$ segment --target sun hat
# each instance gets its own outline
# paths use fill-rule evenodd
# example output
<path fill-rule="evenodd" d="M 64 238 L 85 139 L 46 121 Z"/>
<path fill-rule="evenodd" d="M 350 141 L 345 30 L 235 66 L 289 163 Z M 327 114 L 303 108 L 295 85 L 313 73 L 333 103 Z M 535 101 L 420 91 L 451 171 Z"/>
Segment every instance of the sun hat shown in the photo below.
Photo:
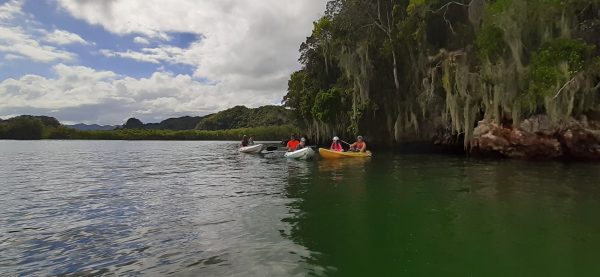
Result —
<path fill-rule="evenodd" d="M 357 138 L 357 140 L 363 140 L 363 137 L 359 135 Z"/>
<path fill-rule="evenodd" d="M 301 139 L 302 142 L 306 142 L 306 140 L 304 137 L 302 138 Z"/>
<path fill-rule="evenodd" d="M 335 136 L 333 138 L 334 141 L 338 141 L 339 139 L 339 137 Z"/>

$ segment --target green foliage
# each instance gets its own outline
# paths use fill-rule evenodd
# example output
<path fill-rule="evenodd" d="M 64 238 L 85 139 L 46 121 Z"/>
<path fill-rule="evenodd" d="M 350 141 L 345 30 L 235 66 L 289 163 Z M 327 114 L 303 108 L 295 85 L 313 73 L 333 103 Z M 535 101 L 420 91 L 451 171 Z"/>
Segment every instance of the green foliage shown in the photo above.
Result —
<path fill-rule="evenodd" d="M 588 61 L 590 61 L 590 56 L 594 48 L 581 40 L 565 39 L 558 39 L 547 43 L 537 52 L 533 54 L 532 62 L 527 76 L 530 84 L 527 94 L 534 99 L 552 95 L 557 92 L 561 85 L 568 81 L 573 75 L 582 70 Z"/>
<path fill-rule="evenodd" d="M 410 14 L 414 14 L 418 9 L 426 4 L 427 4 L 428 1 L 426 0 L 410 0 L 409 3 L 408 8 L 407 6 L 406 11 Z"/>
<path fill-rule="evenodd" d="M 489 5 L 489 9 L 488 9 L 491 13 L 493 15 L 497 15 L 504 12 L 508 11 L 512 4 L 513 4 L 513 0 L 492 0 Z"/>
<path fill-rule="evenodd" d="M 490 24 L 486 24 L 477 34 L 476 40 L 476 44 L 479 54 L 480 58 L 483 60 L 487 59 L 491 61 L 494 61 L 501 57 L 506 53 L 507 47 L 503 39 L 503 30 L 495 26 Z"/>
<path fill-rule="evenodd" d="M 314 104 L 312 108 L 312 113 L 315 118 L 324 122 L 336 122 L 337 115 L 344 112 L 343 107 L 344 107 L 343 102 L 343 91 L 339 88 L 335 87 L 331 89 L 326 91 L 322 91 L 317 94 Z"/>
<path fill-rule="evenodd" d="M 5 139 L 35 140 L 42 138 L 43 130 L 44 126 L 42 120 L 38 118 L 30 116 L 21 116 L 1 122 L 2 127 L 0 130 L 0 138 Z"/>
<path fill-rule="evenodd" d="M 62 128 L 55 129 L 47 131 L 47 138 L 52 139 L 71 139 L 94 140 L 238 140 L 244 135 L 254 135 L 256 140 L 281 140 L 289 136 L 290 133 L 298 132 L 297 128 L 291 125 L 283 125 L 281 126 L 269 126 L 250 128 L 241 128 L 237 129 L 209 131 L 205 130 L 158 130 L 136 129 L 123 129 L 107 131 L 79 131 L 70 129 L 66 130 Z"/>

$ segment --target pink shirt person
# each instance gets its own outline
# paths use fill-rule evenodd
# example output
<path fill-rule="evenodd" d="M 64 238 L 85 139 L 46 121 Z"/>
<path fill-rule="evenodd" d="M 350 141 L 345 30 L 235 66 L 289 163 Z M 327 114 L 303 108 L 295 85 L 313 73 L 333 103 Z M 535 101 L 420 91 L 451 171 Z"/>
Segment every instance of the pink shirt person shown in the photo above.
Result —
<path fill-rule="evenodd" d="M 339 152 L 343 152 L 343 148 L 340 142 L 338 137 L 336 135 L 333 139 L 332 143 L 330 147 L 330 150 Z"/>

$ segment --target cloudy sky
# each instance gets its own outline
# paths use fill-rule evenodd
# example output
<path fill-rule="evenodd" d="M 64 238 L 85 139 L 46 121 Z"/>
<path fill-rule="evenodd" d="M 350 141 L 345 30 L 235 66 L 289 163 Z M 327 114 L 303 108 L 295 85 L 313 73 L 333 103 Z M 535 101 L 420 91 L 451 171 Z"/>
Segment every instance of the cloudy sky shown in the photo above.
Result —
<path fill-rule="evenodd" d="M 45 115 L 53 116 L 65 123 L 79 123 L 120 124 L 130 117 L 136 117 L 145 122 L 157 122 L 168 117 L 187 115 L 202 115 L 238 105 L 254 107 L 267 104 L 279 104 L 286 90 L 289 74 L 298 67 L 298 46 L 310 33 L 313 21 L 322 15 L 326 0 L 51 0 L 0 0 L 0 119 L 22 114 Z"/>

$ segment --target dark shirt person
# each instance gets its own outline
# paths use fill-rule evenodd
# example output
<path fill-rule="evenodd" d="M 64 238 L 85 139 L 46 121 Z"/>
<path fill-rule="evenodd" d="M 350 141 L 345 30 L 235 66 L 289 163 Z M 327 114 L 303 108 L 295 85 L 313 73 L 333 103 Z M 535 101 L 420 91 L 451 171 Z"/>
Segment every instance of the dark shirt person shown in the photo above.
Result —
<path fill-rule="evenodd" d="M 247 136 L 245 135 L 244 135 L 241 142 L 241 147 L 246 147 L 250 145 L 249 142 L 249 140 Z"/>

